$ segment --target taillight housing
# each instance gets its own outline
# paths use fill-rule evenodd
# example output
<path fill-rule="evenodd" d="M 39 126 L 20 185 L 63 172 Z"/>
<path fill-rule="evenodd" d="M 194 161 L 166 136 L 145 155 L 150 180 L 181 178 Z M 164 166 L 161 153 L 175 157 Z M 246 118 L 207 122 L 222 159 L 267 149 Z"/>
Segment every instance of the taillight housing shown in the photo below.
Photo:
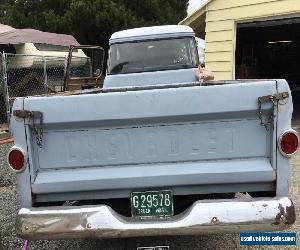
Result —
<path fill-rule="evenodd" d="M 10 167 L 14 172 L 21 172 L 25 169 L 26 165 L 26 156 L 23 150 L 17 147 L 12 147 L 8 153 L 7 159 Z"/>
<path fill-rule="evenodd" d="M 278 146 L 280 153 L 286 157 L 290 157 L 296 153 L 298 149 L 299 144 L 299 140 L 297 132 L 293 130 L 288 130 L 290 131 L 287 131 L 281 135 L 278 142 Z"/>

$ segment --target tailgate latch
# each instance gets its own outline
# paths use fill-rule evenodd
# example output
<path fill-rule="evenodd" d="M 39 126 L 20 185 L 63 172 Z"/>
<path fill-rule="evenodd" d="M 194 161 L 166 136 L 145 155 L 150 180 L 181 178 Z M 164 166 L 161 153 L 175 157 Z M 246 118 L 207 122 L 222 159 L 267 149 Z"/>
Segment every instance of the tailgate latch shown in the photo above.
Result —
<path fill-rule="evenodd" d="M 28 124 L 32 126 L 36 137 L 36 141 L 37 145 L 41 148 L 42 147 L 43 133 L 43 113 L 39 111 L 18 110 L 17 110 L 14 110 L 13 112 L 13 116 L 20 118 L 26 119 L 28 120 Z"/>
<path fill-rule="evenodd" d="M 259 114 L 259 118 L 261 122 L 261 125 L 265 127 L 267 131 L 269 130 L 274 118 L 274 111 L 275 105 L 280 101 L 289 98 L 289 93 L 287 92 L 282 92 L 277 94 L 264 96 L 258 97 L 258 104 L 259 110 L 258 108 Z M 263 117 L 262 110 L 262 105 L 271 102 L 272 104 L 272 110 L 271 115 L 267 118 L 264 119 Z"/>

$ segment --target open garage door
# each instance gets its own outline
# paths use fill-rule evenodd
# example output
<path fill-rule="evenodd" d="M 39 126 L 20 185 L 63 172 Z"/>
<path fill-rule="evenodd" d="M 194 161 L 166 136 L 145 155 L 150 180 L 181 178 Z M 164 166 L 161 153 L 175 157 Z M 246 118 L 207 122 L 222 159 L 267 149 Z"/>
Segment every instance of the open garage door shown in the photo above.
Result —
<path fill-rule="evenodd" d="M 236 54 L 236 66 L 235 70 L 236 74 L 236 79 L 255 79 L 284 78 L 289 82 L 295 105 L 294 107 L 296 111 L 298 106 L 300 106 L 300 22 L 300 18 L 291 18 L 287 19 L 282 19 L 278 20 L 243 23 L 237 25 Z M 298 111 L 300 117 L 300 107 Z"/>

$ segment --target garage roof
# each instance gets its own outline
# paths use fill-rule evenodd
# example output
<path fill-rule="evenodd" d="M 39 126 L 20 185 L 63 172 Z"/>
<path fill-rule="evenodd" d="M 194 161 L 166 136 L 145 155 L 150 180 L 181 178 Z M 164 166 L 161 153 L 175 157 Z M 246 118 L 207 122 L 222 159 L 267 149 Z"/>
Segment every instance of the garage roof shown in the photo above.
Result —
<path fill-rule="evenodd" d="M 186 18 L 179 22 L 180 25 L 188 25 L 193 28 L 196 34 L 200 34 L 200 36 L 203 40 L 205 37 L 205 27 L 206 9 L 207 5 L 214 0 L 205 0 L 201 6 L 196 10 L 192 13 L 186 17 Z"/>
<path fill-rule="evenodd" d="M 75 45 L 79 45 L 79 44 L 73 36 L 69 35 L 52 33 L 39 31 L 40 30 L 30 29 L 16 29 L 10 26 L 6 25 L 0 24 L 0 44 L 13 44 L 36 43 L 47 44 L 65 46 Z"/>

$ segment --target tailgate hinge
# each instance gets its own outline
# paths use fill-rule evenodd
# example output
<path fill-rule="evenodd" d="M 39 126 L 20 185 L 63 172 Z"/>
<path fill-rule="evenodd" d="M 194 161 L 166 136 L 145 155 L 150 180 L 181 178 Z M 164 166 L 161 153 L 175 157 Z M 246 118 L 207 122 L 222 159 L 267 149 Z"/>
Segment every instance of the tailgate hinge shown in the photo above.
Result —
<path fill-rule="evenodd" d="M 35 134 L 36 136 L 36 141 L 37 145 L 41 148 L 42 147 L 43 133 L 43 113 L 39 111 L 18 110 L 14 110 L 13 112 L 13 116 L 20 118 L 26 119 L 28 120 L 28 124 L 32 126 Z"/>
<path fill-rule="evenodd" d="M 282 92 L 277 94 L 264 96 L 258 97 L 259 116 L 260 122 L 261 120 L 261 125 L 265 127 L 267 131 L 268 130 L 269 130 L 274 118 L 274 110 L 276 103 L 282 100 L 289 98 L 289 93 L 287 92 Z M 267 118 L 265 119 L 263 118 L 262 109 L 262 105 L 271 102 L 272 104 L 272 111 L 271 115 Z"/>

